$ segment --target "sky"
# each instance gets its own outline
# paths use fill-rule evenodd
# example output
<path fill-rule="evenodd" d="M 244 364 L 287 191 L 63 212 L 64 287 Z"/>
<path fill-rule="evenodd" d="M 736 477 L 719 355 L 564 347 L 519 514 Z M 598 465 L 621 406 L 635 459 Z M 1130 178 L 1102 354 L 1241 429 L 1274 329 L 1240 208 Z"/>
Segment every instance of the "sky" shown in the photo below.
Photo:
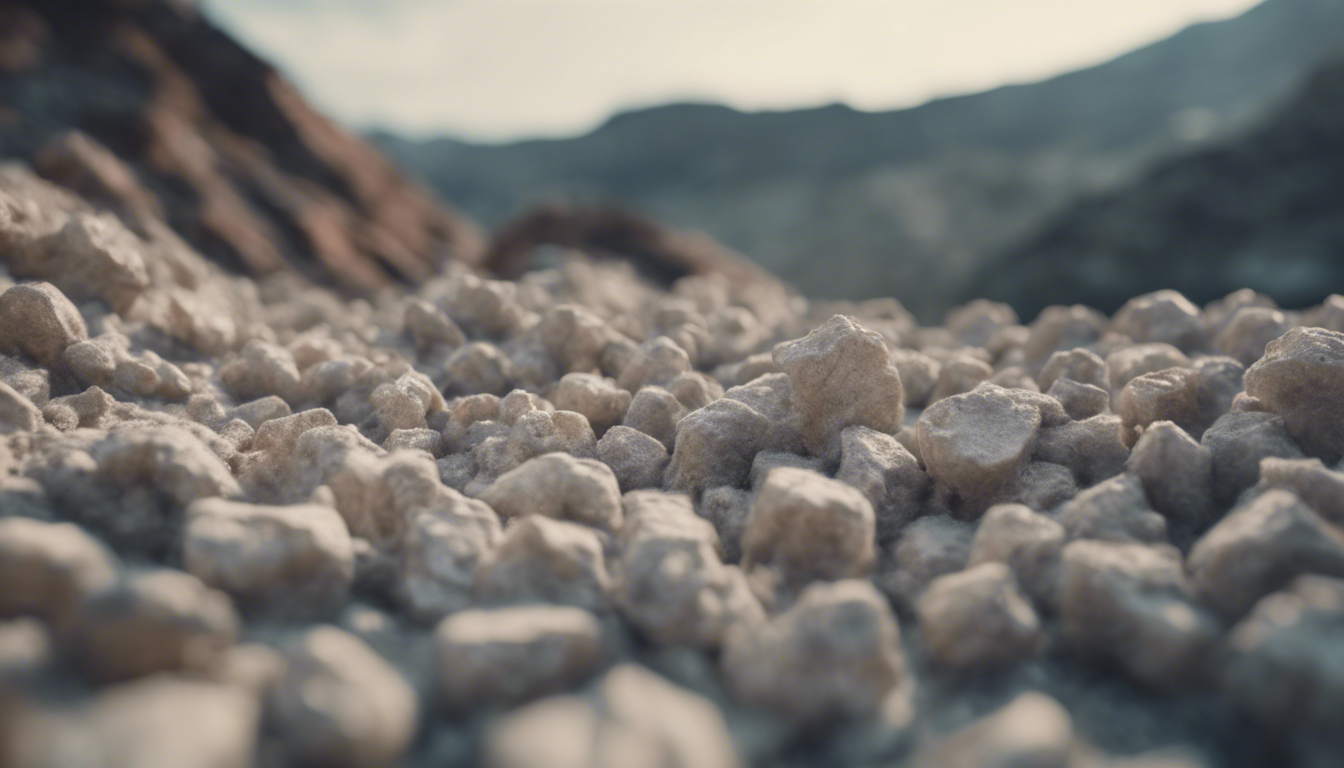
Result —
<path fill-rule="evenodd" d="M 1259 0 L 203 0 L 208 13 L 293 79 L 319 107 L 358 128 L 380 127 L 414 136 L 448 135 L 481 141 L 506 141 L 526 137 L 579 135 L 618 112 L 674 101 L 709 101 L 747 110 L 789 109 L 841 102 L 866 111 L 912 106 L 934 98 L 1040 79 L 1105 60 L 1171 34 L 1192 23 L 1237 16 Z"/>

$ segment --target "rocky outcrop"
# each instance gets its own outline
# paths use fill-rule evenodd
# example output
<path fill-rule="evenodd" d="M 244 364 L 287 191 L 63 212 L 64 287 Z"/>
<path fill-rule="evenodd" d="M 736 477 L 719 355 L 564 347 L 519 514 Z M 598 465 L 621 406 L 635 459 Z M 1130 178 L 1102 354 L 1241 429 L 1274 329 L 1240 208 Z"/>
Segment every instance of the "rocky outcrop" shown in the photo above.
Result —
<path fill-rule="evenodd" d="M 200 251 L 232 269 L 263 275 L 291 267 L 314 279 L 362 291 L 398 281 L 427 279 L 444 258 L 453 256 L 474 264 L 483 246 L 476 226 L 412 183 L 371 146 L 314 110 L 276 70 L 212 25 L 192 3 L 179 0 L 70 0 L 5 0 L 0 3 L 0 156 L 29 160 L 41 174 L 120 214 L 134 229 L 147 218 L 162 217 Z"/>

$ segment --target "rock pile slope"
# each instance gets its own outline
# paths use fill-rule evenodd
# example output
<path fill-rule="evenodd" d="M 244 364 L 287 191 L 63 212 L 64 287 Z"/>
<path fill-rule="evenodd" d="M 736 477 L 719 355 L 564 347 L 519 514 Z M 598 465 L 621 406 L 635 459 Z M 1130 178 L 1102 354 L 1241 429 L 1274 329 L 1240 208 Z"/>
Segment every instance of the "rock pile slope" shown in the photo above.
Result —
<path fill-rule="evenodd" d="M 163 227 L 139 233 L 15 166 L 0 180 L 0 616 L 0 761 L 9 766 L 575 766 L 1034 765 L 1067 767 L 1337 765 L 1344 630 L 1344 297 L 1292 312 L 1246 290 L 1201 308 L 1171 290 L 1136 297 L 1112 317 L 1082 306 L 1050 307 L 1026 325 L 1007 306 L 981 301 L 956 309 L 942 327 L 919 327 L 897 301 L 808 302 L 775 283 L 690 275 L 662 289 L 619 263 L 574 252 L 515 281 L 486 280 L 455 261 L 415 289 L 352 302 L 284 277 L 259 282 L 227 275 Z"/>

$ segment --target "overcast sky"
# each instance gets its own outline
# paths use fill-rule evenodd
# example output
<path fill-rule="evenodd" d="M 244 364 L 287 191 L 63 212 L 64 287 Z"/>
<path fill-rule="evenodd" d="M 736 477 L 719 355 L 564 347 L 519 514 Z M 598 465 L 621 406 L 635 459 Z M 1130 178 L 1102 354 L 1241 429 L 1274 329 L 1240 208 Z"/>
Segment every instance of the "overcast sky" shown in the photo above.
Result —
<path fill-rule="evenodd" d="M 1031 81 L 1101 61 L 1168 35 L 1193 22 L 1236 16 L 1258 0 L 205 0 L 210 13 L 283 70 L 320 106 L 355 127 L 381 126 L 415 135 L 448 134 L 484 140 L 581 133 L 621 110 L 678 100 L 715 101 L 748 110 L 794 108 L 838 101 L 873 110 L 913 105 L 937 96 L 976 91 L 1007 83 Z"/>

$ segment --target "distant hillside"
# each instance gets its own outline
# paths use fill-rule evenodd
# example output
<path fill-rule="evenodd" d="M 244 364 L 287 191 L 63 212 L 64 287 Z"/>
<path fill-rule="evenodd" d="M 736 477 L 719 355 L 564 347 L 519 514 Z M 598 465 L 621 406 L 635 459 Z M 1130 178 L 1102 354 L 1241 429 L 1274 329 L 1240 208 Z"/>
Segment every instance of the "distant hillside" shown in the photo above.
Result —
<path fill-rule="evenodd" d="M 1254 285 L 1290 306 L 1304 306 L 1344 290 L 1344 59 L 1327 66 L 1311 77 L 1302 91 L 1261 126 L 1218 147 L 1167 162 L 1125 189 L 1072 207 L 1035 238 L 992 263 L 972 286 L 973 291 L 1014 302 L 1029 313 L 1049 303 L 1084 302 L 1110 312 L 1130 296 L 1163 287 L 1178 288 L 1194 300 L 1207 303 L 1245 285 Z"/>
<path fill-rule="evenodd" d="M 621 115 L 585 137 L 494 146 L 474 145 L 446 139 L 417 143 L 381 135 L 377 142 L 468 213 L 493 226 L 547 195 L 622 201 L 680 226 L 701 228 L 815 295 L 863 297 L 894 294 L 929 320 L 965 294 L 966 282 L 979 268 L 983 254 L 1002 250 L 1025 236 L 1068 203 L 1132 179 L 1152 161 L 1241 130 L 1265 115 L 1316 65 L 1344 47 L 1344 3 L 1339 0 L 1270 0 L 1236 19 L 1197 26 L 1107 63 L 1036 84 L 1015 86 L 887 113 L 862 113 L 840 106 L 789 112 L 745 114 L 720 106 L 676 105 Z"/>

